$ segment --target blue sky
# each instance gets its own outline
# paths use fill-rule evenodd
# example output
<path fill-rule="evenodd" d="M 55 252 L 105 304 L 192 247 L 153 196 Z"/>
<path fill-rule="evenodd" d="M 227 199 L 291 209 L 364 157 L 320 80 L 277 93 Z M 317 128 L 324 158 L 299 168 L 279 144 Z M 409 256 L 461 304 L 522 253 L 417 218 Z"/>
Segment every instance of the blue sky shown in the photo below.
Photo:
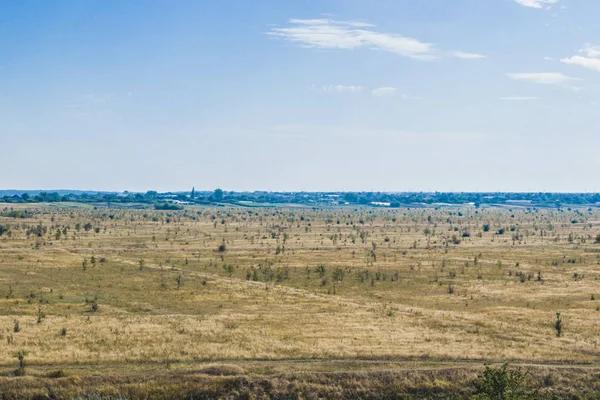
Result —
<path fill-rule="evenodd" d="M 0 157 L 3 161 L 0 188 L 38 189 L 147 190 L 227 189 L 232 190 L 518 191 L 600 191 L 600 178 L 600 2 L 596 0 L 467 0 L 195 1 L 109 0 L 61 1 L 0 0 Z"/>

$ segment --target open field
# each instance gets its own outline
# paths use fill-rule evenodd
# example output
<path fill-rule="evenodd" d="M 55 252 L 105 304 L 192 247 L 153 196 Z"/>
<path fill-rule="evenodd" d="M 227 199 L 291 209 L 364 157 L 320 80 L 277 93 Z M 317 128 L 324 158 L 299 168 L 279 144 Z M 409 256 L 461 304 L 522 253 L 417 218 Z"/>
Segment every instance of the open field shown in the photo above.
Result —
<path fill-rule="evenodd" d="M 0 238 L 0 390 L 7 397 L 66 397 L 102 393 L 144 398 L 186 393 L 197 397 L 262 396 L 296 398 L 375 397 L 418 397 L 445 398 L 470 394 L 470 384 L 485 363 L 510 362 L 532 372 L 531 381 L 540 387 L 543 396 L 560 395 L 570 398 L 600 398 L 600 243 L 595 242 L 600 230 L 600 209 L 456 208 L 391 209 L 379 208 L 240 208 L 187 206 L 185 210 L 171 211 L 58 203 L 54 204 L 0 204 L 0 224 L 8 228 Z M 13 376 L 19 365 L 17 353 L 24 354 L 25 376 Z M 562 335 L 558 338 L 555 324 L 558 311 L 562 321 Z"/>

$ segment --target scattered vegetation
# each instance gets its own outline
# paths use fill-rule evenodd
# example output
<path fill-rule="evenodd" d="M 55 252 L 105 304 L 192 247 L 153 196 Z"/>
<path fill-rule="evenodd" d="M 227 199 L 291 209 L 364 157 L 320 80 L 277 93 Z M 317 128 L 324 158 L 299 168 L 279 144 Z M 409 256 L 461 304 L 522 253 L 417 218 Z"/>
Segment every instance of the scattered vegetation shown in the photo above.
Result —
<path fill-rule="evenodd" d="M 463 398 L 490 394 L 471 384 L 476 377 L 475 365 L 507 359 L 531 373 L 525 380 L 545 395 L 575 378 L 573 364 L 587 365 L 597 359 L 597 302 L 600 256 L 596 238 L 600 233 L 600 209 L 513 207 L 430 207 L 392 208 L 345 205 L 341 207 L 231 207 L 231 193 L 222 191 L 218 206 L 181 204 L 178 210 L 158 210 L 153 205 L 58 204 L 14 203 L 3 209 L 28 218 L 0 217 L 0 225 L 6 227 L 0 239 L 0 327 L 0 362 L 7 367 L 4 379 L 20 382 L 13 372 L 16 352 L 22 351 L 28 383 L 52 379 L 89 381 L 106 372 L 117 387 L 120 373 L 138 384 L 134 374 L 169 375 L 179 390 L 193 384 L 184 377 L 192 374 L 199 390 L 217 397 L 290 395 L 288 386 L 297 388 L 298 397 L 336 397 L 332 387 L 340 387 L 347 398 L 368 397 L 372 385 L 395 397 L 441 398 L 451 390 Z M 323 372 L 346 368 L 347 375 L 295 375 L 294 380 L 266 371 L 294 369 L 305 361 L 322 364 Z M 435 376 L 408 384 L 402 375 L 394 375 L 399 382 L 384 377 L 397 367 L 398 360 L 418 360 L 420 371 Z M 207 374 L 198 372 L 208 364 L 226 361 L 245 370 L 206 384 Z M 496 378 L 510 389 L 514 377 L 509 367 Z M 442 365 L 466 375 L 454 376 L 456 387 L 437 366 Z M 559 372 L 537 371 L 551 363 L 561 364 Z M 220 195 L 196 193 L 195 202 Z M 478 381 L 491 383 L 494 373 L 478 377 Z M 313 385 L 316 378 L 325 380 L 318 390 Z M 252 360 L 270 360 L 255 367 Z M 565 338 L 548 340 L 550 334 Z"/>

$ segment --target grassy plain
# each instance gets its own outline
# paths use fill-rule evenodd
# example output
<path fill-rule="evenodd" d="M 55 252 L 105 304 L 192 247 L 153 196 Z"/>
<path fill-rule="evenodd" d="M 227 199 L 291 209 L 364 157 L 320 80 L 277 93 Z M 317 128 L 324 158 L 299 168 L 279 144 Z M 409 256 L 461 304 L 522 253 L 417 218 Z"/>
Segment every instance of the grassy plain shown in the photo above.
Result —
<path fill-rule="evenodd" d="M 559 395 L 569 398 L 600 397 L 600 244 L 595 242 L 600 230 L 600 209 L 455 208 L 391 209 L 369 208 L 264 208 L 190 207 L 180 211 L 55 204 L 0 205 L 0 212 L 27 210 L 27 218 L 0 217 L 0 223 L 11 229 L 0 237 L 0 389 L 5 398 L 90 396 L 100 393 L 136 398 L 212 397 L 349 398 L 447 398 L 468 396 L 471 382 L 484 364 L 508 361 L 529 371 L 544 396 Z M 12 376 L 19 365 L 17 353 L 24 354 L 25 376 Z M 561 312 L 562 336 L 556 337 L 556 312 Z"/>

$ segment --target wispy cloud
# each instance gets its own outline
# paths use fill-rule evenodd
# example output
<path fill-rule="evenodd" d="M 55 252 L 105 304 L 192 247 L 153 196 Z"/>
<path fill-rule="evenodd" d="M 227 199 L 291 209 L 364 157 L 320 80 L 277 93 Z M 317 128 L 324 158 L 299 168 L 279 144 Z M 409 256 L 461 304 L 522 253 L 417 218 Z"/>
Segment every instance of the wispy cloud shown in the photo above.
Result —
<path fill-rule="evenodd" d="M 397 34 L 379 32 L 373 29 L 374 25 L 359 21 L 339 21 L 331 19 L 289 19 L 287 27 L 273 28 L 266 34 L 271 36 L 299 44 L 304 47 L 322 49 L 342 49 L 346 50 L 369 49 L 384 51 L 419 60 L 433 60 L 441 57 L 434 44 L 423 42 L 417 39 Z M 483 57 L 479 55 L 457 51 L 452 54 L 456 57 L 473 59 Z"/>
<path fill-rule="evenodd" d="M 87 94 L 84 96 L 86 100 L 96 103 L 104 103 L 110 100 L 113 94 L 109 93 L 104 93 L 106 94 Z"/>
<path fill-rule="evenodd" d="M 406 95 L 407 94 L 402 94 L 400 95 L 403 100 L 423 100 L 423 98 L 422 97 Z"/>
<path fill-rule="evenodd" d="M 405 94 L 399 94 L 396 87 L 387 86 L 370 89 L 366 87 L 358 85 L 312 85 L 309 90 L 325 93 L 348 93 L 352 94 L 355 93 L 370 92 L 373 97 L 388 97 L 398 95 L 403 100 L 422 100 L 422 98 Z"/>
<path fill-rule="evenodd" d="M 555 72 L 550 73 L 507 73 L 506 75 L 512 79 L 532 82 L 542 84 L 556 84 L 554 85 L 566 84 L 573 81 L 580 81 L 580 78 L 575 78 L 567 76 L 561 73 Z"/>
<path fill-rule="evenodd" d="M 600 72 L 600 46 L 594 46 L 588 45 L 579 51 L 580 54 L 584 54 L 587 56 L 576 55 L 568 58 L 564 58 L 560 60 L 563 63 L 572 65 L 576 65 L 593 70 Z"/>
<path fill-rule="evenodd" d="M 398 90 L 394 87 L 381 87 L 375 89 L 371 91 L 372 95 L 378 97 L 382 97 L 393 96 L 396 92 Z"/>
<path fill-rule="evenodd" d="M 484 55 L 459 51 L 455 51 L 451 53 L 453 57 L 464 59 L 482 59 L 487 57 Z"/>
<path fill-rule="evenodd" d="M 315 91 L 320 91 L 328 93 L 357 93 L 362 92 L 363 88 L 362 86 L 346 85 L 321 85 L 323 86 L 311 85 L 311 89 Z"/>
<path fill-rule="evenodd" d="M 333 23 L 343 24 L 348 26 L 357 27 L 373 27 L 374 25 L 360 21 L 337 21 L 329 19 L 290 19 L 289 22 L 290 24 L 305 25 L 327 25 Z"/>
<path fill-rule="evenodd" d="M 541 99 L 539 97 L 525 96 L 509 96 L 505 97 L 502 97 L 498 98 L 501 100 L 512 101 L 528 101 L 537 100 Z"/>
<path fill-rule="evenodd" d="M 561 59 L 561 62 L 573 65 L 577 65 L 600 72 L 600 58 L 591 58 L 580 56 L 573 56 L 573 57 Z"/>
<path fill-rule="evenodd" d="M 397 138 L 413 142 L 431 143 L 431 141 L 440 142 L 447 142 L 451 143 L 457 140 L 472 141 L 485 141 L 490 137 L 480 132 L 442 131 L 407 131 L 392 129 L 378 129 L 371 126 L 353 125 L 331 125 L 309 124 L 282 124 L 273 126 L 256 129 L 245 130 L 241 132 L 244 136 L 257 137 L 271 136 L 272 137 L 298 139 L 312 139 L 316 137 L 349 138 L 371 138 L 376 137 L 393 139 L 391 138 Z"/>
<path fill-rule="evenodd" d="M 559 0 L 515 0 L 515 2 L 523 6 L 527 7 L 540 9 L 545 7 L 549 7 L 554 4 L 558 3 Z"/>
<path fill-rule="evenodd" d="M 271 29 L 267 34 L 300 44 L 306 47 L 326 49 L 343 49 L 350 50 L 362 48 L 378 49 L 398 54 L 403 56 L 422 60 L 435 58 L 435 50 L 433 44 L 425 43 L 413 38 L 392 34 L 381 33 L 368 29 L 373 25 L 355 21 L 339 21 L 328 19 L 290 19 L 288 27 Z"/>
<path fill-rule="evenodd" d="M 589 57 L 593 57 L 597 58 L 600 57 L 600 46 L 593 46 L 588 44 L 583 48 L 580 51 L 580 53 L 585 53 Z"/>

